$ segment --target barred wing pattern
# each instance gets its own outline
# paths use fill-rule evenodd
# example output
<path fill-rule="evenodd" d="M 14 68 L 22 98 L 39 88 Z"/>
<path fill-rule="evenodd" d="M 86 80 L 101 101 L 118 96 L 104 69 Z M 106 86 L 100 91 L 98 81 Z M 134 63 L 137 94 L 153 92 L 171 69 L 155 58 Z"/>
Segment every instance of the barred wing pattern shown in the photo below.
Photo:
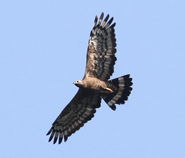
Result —
<path fill-rule="evenodd" d="M 98 18 L 96 15 L 93 28 L 90 34 L 89 44 L 87 53 L 87 57 L 86 70 L 84 78 L 87 76 L 94 77 L 95 77 L 103 81 L 107 81 L 110 77 L 114 71 L 114 66 L 116 59 L 115 55 L 116 51 L 116 42 L 115 33 L 114 27 L 116 23 L 111 24 L 113 20 L 113 16 L 108 22 L 109 16 L 109 15 L 106 16 L 103 22 L 102 22 L 104 14 L 105 13 L 102 13 L 98 22 Z"/>
<path fill-rule="evenodd" d="M 50 135 L 49 141 L 51 141 L 54 137 L 53 143 L 55 144 L 58 138 L 58 143 L 60 144 L 64 137 L 64 141 L 67 141 L 68 137 L 72 134 L 74 133 L 82 127 L 86 122 L 90 120 L 94 117 L 94 113 L 96 112 L 96 108 L 99 108 L 100 106 L 101 101 L 101 97 L 98 95 L 86 90 L 79 89 L 79 90 L 75 96 L 71 101 L 64 109 L 54 122 L 51 128 L 47 134 L 48 135 Z"/>

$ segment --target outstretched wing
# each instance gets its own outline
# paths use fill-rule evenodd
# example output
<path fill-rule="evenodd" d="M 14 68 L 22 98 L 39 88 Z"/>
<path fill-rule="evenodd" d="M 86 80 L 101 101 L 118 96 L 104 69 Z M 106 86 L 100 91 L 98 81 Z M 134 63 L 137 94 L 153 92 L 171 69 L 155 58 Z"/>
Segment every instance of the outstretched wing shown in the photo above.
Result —
<path fill-rule="evenodd" d="M 47 134 L 47 135 L 51 134 L 49 140 L 50 141 L 54 138 L 53 143 L 56 143 L 57 139 L 59 139 L 59 145 L 62 141 L 62 140 L 64 136 L 64 141 L 67 141 L 68 137 L 72 134 L 74 133 L 82 127 L 86 122 L 90 120 L 94 117 L 94 113 L 96 112 L 96 108 L 99 108 L 100 106 L 101 99 L 99 95 L 86 90 L 79 89 L 79 90 L 75 96 L 71 101 L 64 109 L 54 122 L 51 128 Z"/>
<path fill-rule="evenodd" d="M 90 34 L 89 44 L 88 46 L 87 57 L 86 70 L 84 78 L 87 76 L 94 77 L 95 77 L 103 81 L 107 81 L 110 77 L 112 74 L 114 70 L 114 66 L 116 59 L 115 55 L 116 51 L 116 44 L 115 31 L 114 29 L 115 23 L 111 24 L 113 20 L 113 16 L 108 22 L 109 17 L 109 13 L 105 18 L 103 22 L 102 22 L 104 14 L 105 13 L 102 13 L 98 22 L 98 18 L 96 15 L 93 28 Z"/>

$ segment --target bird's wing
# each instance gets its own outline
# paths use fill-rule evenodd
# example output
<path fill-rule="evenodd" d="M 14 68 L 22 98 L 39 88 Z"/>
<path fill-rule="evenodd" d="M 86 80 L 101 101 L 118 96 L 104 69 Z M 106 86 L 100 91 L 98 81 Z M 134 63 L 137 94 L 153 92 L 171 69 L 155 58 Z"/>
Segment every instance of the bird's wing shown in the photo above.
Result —
<path fill-rule="evenodd" d="M 61 143 L 63 138 L 64 138 L 64 141 L 67 141 L 68 137 L 72 134 L 74 133 L 82 127 L 86 122 L 90 120 L 94 117 L 94 113 L 96 112 L 96 108 L 98 108 L 100 107 L 101 97 L 97 94 L 95 94 L 87 90 L 83 89 L 79 89 L 79 90 L 72 100 L 71 101 L 64 109 L 54 122 L 51 128 L 47 134 L 47 135 L 51 134 L 49 140 L 50 142 L 54 136 L 53 144 L 54 142 L 55 144 L 58 138 L 59 145 Z"/>
<path fill-rule="evenodd" d="M 111 24 L 113 20 L 113 16 L 108 22 L 109 16 L 108 14 L 105 18 L 103 22 L 103 19 L 104 13 L 102 13 L 99 19 L 99 21 L 97 16 L 96 15 L 93 28 L 91 31 L 90 36 L 87 53 L 86 69 L 84 79 L 86 76 L 95 77 L 103 81 L 107 81 L 110 77 L 112 74 L 114 70 L 114 66 L 116 59 L 115 55 L 116 51 L 116 44 L 115 31 L 114 29 L 115 23 Z"/>

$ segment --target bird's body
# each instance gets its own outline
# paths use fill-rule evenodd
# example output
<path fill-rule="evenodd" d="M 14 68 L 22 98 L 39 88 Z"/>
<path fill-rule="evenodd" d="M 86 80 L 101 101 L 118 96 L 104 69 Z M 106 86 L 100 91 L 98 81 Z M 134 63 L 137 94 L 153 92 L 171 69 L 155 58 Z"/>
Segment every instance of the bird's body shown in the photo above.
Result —
<path fill-rule="evenodd" d="M 114 31 L 115 23 L 111 24 L 114 18 L 111 18 L 108 22 L 109 16 L 108 14 L 105 18 L 103 22 L 104 13 L 102 13 L 99 19 L 96 15 L 93 28 L 91 31 L 90 35 L 88 48 L 87 53 L 87 58 L 85 74 L 82 80 L 78 80 L 73 83 L 79 88 L 79 89 L 75 96 L 63 110 L 54 122 L 52 126 L 47 135 L 50 135 L 49 142 L 54 138 L 53 144 L 59 139 L 59 143 L 61 143 L 64 137 L 64 141 L 66 141 L 70 135 L 74 133 L 82 127 L 85 123 L 93 118 L 97 108 L 99 108 L 102 99 L 108 104 L 111 109 L 115 110 L 116 108 L 115 104 L 124 104 L 131 92 L 132 78 L 130 78 L 130 75 L 121 76 L 121 77 L 110 80 L 109 79 L 114 71 L 114 65 L 117 58 L 115 57 L 116 49 L 116 40 Z"/>
<path fill-rule="evenodd" d="M 94 77 L 87 77 L 82 80 L 80 81 L 77 81 L 74 83 L 77 87 L 89 89 L 90 90 L 95 92 L 93 93 L 98 93 L 102 94 L 107 93 L 111 93 L 114 91 L 110 89 L 105 82 L 98 79 Z M 83 84 L 78 84 L 81 83 Z"/>

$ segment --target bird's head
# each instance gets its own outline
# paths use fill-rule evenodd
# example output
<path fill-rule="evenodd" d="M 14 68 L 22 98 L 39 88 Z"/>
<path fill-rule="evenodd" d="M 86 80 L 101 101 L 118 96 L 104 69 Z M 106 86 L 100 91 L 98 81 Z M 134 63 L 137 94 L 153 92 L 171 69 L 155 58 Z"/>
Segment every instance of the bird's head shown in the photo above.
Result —
<path fill-rule="evenodd" d="M 84 87 L 84 84 L 82 80 L 78 80 L 72 83 L 78 87 Z"/>

